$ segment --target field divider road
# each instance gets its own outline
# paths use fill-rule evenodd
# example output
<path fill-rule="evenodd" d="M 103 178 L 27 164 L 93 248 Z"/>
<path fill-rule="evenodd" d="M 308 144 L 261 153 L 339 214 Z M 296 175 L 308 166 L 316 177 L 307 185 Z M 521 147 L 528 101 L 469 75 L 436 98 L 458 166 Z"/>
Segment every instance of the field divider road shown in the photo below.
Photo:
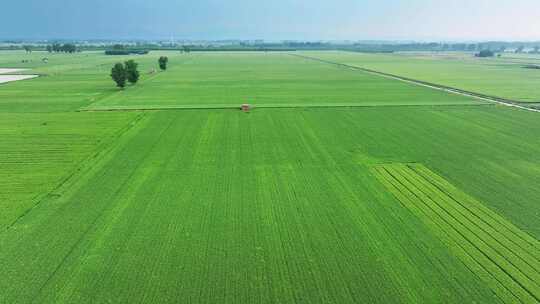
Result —
<path fill-rule="evenodd" d="M 454 107 L 458 108 L 465 107 L 494 106 L 488 103 L 482 104 L 431 104 L 427 105 L 417 104 L 385 105 L 365 104 L 335 104 L 329 103 L 327 104 L 285 104 L 281 105 L 275 104 L 270 104 L 262 105 L 252 104 L 251 110 L 264 109 L 301 109 L 318 108 L 322 109 L 343 108 L 378 108 L 383 107 L 396 108 L 409 107 L 407 108 L 424 107 L 440 108 L 443 107 Z M 241 104 L 237 105 L 190 105 L 168 106 L 150 106 L 128 107 L 108 107 L 82 108 L 77 110 L 77 112 L 123 112 L 152 111 L 197 110 L 241 110 Z"/>
<path fill-rule="evenodd" d="M 425 87 L 450 93 L 468 97 L 480 100 L 529 111 L 540 113 L 540 109 L 533 108 L 525 105 L 521 102 L 514 100 L 507 99 L 469 91 L 447 86 L 424 81 L 388 73 L 366 68 L 348 64 L 336 62 L 309 56 L 296 54 L 288 54 L 291 56 L 333 65 L 360 71 L 379 76 L 408 83 Z"/>

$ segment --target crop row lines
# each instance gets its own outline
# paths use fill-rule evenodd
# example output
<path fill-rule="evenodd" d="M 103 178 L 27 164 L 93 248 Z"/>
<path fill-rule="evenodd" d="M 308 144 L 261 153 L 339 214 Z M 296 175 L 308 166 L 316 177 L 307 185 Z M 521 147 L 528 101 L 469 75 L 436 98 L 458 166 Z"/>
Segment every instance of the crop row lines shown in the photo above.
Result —
<path fill-rule="evenodd" d="M 455 244 L 459 245 L 498 282 L 504 286 L 512 296 L 498 294 L 508 302 L 517 300 L 527 303 L 533 303 L 538 302 L 540 291 L 538 284 L 540 277 L 538 270 L 538 261 L 525 250 L 502 236 L 497 230 L 481 221 L 472 213 L 460 204 L 456 204 L 449 195 L 435 187 L 425 178 L 409 167 L 397 164 L 381 166 L 375 169 L 378 175 L 405 206 L 411 209 L 425 221 L 429 221 L 438 233 L 444 232 L 452 239 Z M 499 285 L 489 282 L 492 286 Z"/>
<path fill-rule="evenodd" d="M 458 204 L 474 215 L 478 219 L 482 221 L 487 225 L 493 227 L 507 239 L 519 246 L 526 252 L 533 256 L 536 262 L 540 261 L 540 245 L 538 241 L 515 226 L 514 225 L 473 198 L 458 190 L 445 180 L 432 172 L 423 166 L 419 165 L 409 165 L 407 166 L 428 181 L 441 192 L 445 194 Z"/>

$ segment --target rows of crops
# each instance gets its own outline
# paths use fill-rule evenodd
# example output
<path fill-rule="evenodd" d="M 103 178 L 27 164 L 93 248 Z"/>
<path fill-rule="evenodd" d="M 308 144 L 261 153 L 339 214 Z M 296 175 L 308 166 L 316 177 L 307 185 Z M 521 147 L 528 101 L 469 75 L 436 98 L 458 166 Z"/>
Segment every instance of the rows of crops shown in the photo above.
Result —
<path fill-rule="evenodd" d="M 441 178 L 423 166 L 417 165 L 392 164 L 375 167 L 374 171 L 379 178 L 402 203 L 425 221 L 436 232 L 473 272 L 477 273 L 494 291 L 501 300 L 506 303 L 538 303 L 540 293 L 540 263 L 540 243 L 485 207 L 480 203 L 454 188 Z"/>
<path fill-rule="evenodd" d="M 8 301 L 16 299 L 46 302 L 105 302 L 112 293 L 117 301 L 172 302 L 178 297 L 200 302 L 293 302 L 350 303 L 377 299 L 382 302 L 440 301 L 459 302 L 474 299 L 478 302 L 496 303 L 490 283 L 476 274 L 434 229 L 401 207 L 371 173 L 367 164 L 407 158 L 430 160 L 430 150 L 440 154 L 439 163 L 453 162 L 469 144 L 455 141 L 456 148 L 448 149 L 417 131 L 417 127 L 437 129 L 452 121 L 455 113 L 474 120 L 495 110 L 477 108 L 473 110 L 374 109 L 366 110 L 263 110 L 247 114 L 234 111 L 169 111 L 150 114 L 121 140 L 109 158 L 97 163 L 94 170 L 56 198 L 51 198 L 21 220 L 15 229 L 1 235 L 1 266 L 10 276 L 1 287 Z M 403 138 L 417 142 L 426 149 L 404 148 Z M 471 129 L 472 137 L 479 130 L 485 137 L 492 132 L 479 126 Z M 444 135 L 447 140 L 456 137 L 463 130 L 455 129 Z M 431 126 L 421 125 L 420 121 L 432 121 Z M 461 179 L 468 180 L 467 172 L 461 172 Z M 514 148 L 507 153 L 517 153 L 520 149 Z"/>
<path fill-rule="evenodd" d="M 1 113 L 0 118 L 0 137 L 3 141 L 0 145 L 0 180 L 2 184 L 0 194 L 0 230 L 12 223 L 42 199 L 48 193 L 60 185 L 84 160 L 93 158 L 97 152 L 116 138 L 128 125 L 131 120 L 136 117 L 136 113 L 115 113 L 111 115 L 104 115 L 100 113 L 73 113 L 67 114 L 63 113 L 51 114 L 46 116 L 33 114 L 9 114 Z"/>
<path fill-rule="evenodd" d="M 336 149 L 331 149 L 318 133 L 324 130 L 324 124 L 314 124 L 311 113 L 294 112 L 256 113 L 250 115 L 226 111 L 200 112 L 156 113 L 114 151 L 114 157 L 96 168 L 92 176 L 62 193 L 62 197 L 48 201 L 18 223 L 27 227 L 24 232 L 14 229 L 2 235 L 2 266 L 10 275 L 10 280 L 1 287 L 8 299 L 33 299 L 44 302 L 104 302 L 111 293 L 122 303 L 145 299 L 149 302 L 173 302 L 177 296 L 199 302 L 296 302 L 345 303 L 378 298 L 382 302 L 438 301 L 443 298 L 457 302 L 472 298 L 479 300 L 491 297 L 489 290 L 412 217 L 388 202 L 389 198 L 364 166 L 335 158 Z M 461 280 L 449 279 L 447 272 L 451 272 Z M 440 253 L 436 257 L 429 254 L 429 249 Z M 338 118 L 346 113 L 328 113 Z"/>
<path fill-rule="evenodd" d="M 158 52 L 137 58 L 143 71 L 151 70 L 160 54 L 168 54 L 172 68 L 165 73 L 143 74 L 139 85 L 118 91 L 107 77 L 111 62 L 127 58 L 88 53 L 51 56 L 48 66 L 37 59 L 28 64 L 46 77 L 0 86 L 0 137 L 0 185 L 0 207 L 0 303 L 396 303 L 495 303 L 534 302 L 538 297 L 540 217 L 540 187 L 540 124 L 536 113 L 500 107 L 404 83 L 283 54 L 245 53 L 187 54 Z M 74 112 L 79 109 L 137 108 L 159 108 L 155 111 Z M 0 54 L 0 65 L 20 67 L 16 53 Z M 246 98 L 261 106 L 247 114 L 235 109 Z M 163 110 L 194 105 L 202 109 Z M 350 103 L 356 107 L 326 107 Z M 38 59 L 43 53 L 24 54 Z M 221 109 L 212 109 L 217 100 Z M 279 105 L 285 108 L 264 108 Z"/>

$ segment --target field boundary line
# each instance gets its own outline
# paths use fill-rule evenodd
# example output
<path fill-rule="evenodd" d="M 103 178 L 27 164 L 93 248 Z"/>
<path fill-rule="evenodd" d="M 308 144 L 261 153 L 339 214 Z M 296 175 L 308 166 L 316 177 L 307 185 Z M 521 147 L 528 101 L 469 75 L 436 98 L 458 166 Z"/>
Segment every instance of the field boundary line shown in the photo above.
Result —
<path fill-rule="evenodd" d="M 493 106 L 493 104 L 487 103 L 483 104 L 400 104 L 377 105 L 345 104 L 315 104 L 301 105 L 297 104 L 271 105 L 252 105 L 252 110 L 261 109 L 293 109 L 340 108 L 363 108 L 402 107 L 408 107 L 412 108 L 417 107 L 431 107 L 435 108 L 442 107 L 470 107 Z M 142 112 L 147 111 L 159 111 L 182 110 L 240 110 L 240 104 L 238 105 L 223 105 L 218 106 L 208 105 L 194 106 L 190 105 L 180 106 L 146 107 L 115 107 L 89 108 L 82 108 L 75 111 L 79 112 L 121 112 L 138 111 Z"/>
<path fill-rule="evenodd" d="M 485 101 L 528 111 L 540 113 L 540 109 L 537 109 L 525 106 L 523 102 L 477 93 L 456 88 L 424 81 L 379 71 L 362 67 L 341 63 L 335 62 L 314 57 L 296 54 L 288 54 L 291 56 L 320 62 L 328 64 L 331 64 L 356 70 L 383 77 L 421 86 L 437 90 Z"/>

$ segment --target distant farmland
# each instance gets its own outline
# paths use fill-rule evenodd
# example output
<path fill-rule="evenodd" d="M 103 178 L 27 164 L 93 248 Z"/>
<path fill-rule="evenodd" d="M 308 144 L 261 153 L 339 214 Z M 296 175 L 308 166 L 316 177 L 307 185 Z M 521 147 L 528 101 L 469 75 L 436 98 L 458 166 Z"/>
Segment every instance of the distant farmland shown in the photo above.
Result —
<path fill-rule="evenodd" d="M 538 303 L 540 296 L 540 125 L 539 114 L 495 104 L 282 53 L 199 53 L 153 52 L 145 56 L 113 57 L 95 53 L 50 56 L 48 65 L 39 60 L 43 53 L 0 52 L 0 67 L 31 68 L 44 77 L 0 85 L 0 238 L 0 303 L 462 303 Z M 112 63 L 129 58 L 137 59 L 143 73 L 139 85 L 118 91 L 108 76 Z M 314 52 L 309 55 L 349 63 L 360 54 Z M 169 71 L 148 74 L 162 54 L 170 57 Z M 248 114 L 238 110 L 243 102 L 256 107 Z M 21 58 L 34 59 L 25 66 L 19 62 Z M 523 91 L 532 98 L 537 91 Z"/>
<path fill-rule="evenodd" d="M 483 94 L 528 103 L 540 103 L 540 91 L 538 87 L 540 80 L 540 70 L 525 67 L 538 64 L 540 57 L 536 55 L 505 54 L 499 58 L 476 58 L 470 53 L 451 52 L 447 53 L 430 53 L 426 52 L 389 54 L 366 54 L 347 52 L 301 52 L 314 57 L 397 75 Z"/>

